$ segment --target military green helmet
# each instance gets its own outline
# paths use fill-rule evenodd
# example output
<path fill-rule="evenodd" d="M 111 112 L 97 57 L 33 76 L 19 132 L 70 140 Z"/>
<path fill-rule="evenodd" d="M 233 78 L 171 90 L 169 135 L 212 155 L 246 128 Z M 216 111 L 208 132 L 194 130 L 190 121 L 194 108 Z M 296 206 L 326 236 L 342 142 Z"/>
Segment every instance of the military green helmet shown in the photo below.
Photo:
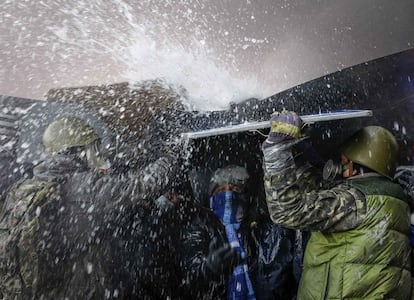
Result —
<path fill-rule="evenodd" d="M 56 153 L 74 147 L 81 146 L 85 146 L 95 141 L 99 138 L 94 129 L 84 121 L 78 118 L 69 116 L 67 117 L 63 117 L 52 122 L 46 129 L 43 135 L 43 144 L 46 152 L 52 153 Z"/>
<path fill-rule="evenodd" d="M 393 178 L 397 164 L 397 159 L 398 145 L 394 136 L 385 128 L 378 126 L 367 126 L 357 132 L 350 138 L 346 141 L 342 147 L 342 152 L 348 159 L 361 165 L 367 167 L 380 174 L 390 178 Z"/>

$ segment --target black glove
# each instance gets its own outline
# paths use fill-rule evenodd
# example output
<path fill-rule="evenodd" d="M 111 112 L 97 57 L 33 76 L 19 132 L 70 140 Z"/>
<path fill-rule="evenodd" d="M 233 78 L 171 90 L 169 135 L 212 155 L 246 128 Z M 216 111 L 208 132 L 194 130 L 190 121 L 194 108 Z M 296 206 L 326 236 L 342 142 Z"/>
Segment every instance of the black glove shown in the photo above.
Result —
<path fill-rule="evenodd" d="M 239 265 L 241 262 L 241 258 L 238 252 L 234 249 L 227 243 L 220 247 L 216 247 L 217 243 L 217 239 L 213 239 L 210 243 L 209 249 L 209 253 L 204 262 L 203 267 L 204 274 L 208 277 L 217 277 L 228 274 L 233 270 L 235 266 Z"/>
<path fill-rule="evenodd" d="M 414 206 L 414 166 L 398 166 L 394 178 L 401 186 L 406 194 L 410 199 L 411 201 L 411 205 Z"/>

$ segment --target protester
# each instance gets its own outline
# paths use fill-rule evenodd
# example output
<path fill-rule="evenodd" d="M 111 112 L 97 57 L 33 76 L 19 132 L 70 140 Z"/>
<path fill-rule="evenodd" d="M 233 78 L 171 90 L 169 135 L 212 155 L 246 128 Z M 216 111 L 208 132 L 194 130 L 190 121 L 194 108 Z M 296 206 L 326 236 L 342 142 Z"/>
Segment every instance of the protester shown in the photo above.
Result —
<path fill-rule="evenodd" d="M 191 202 L 187 202 L 187 209 L 180 212 L 182 218 L 181 227 L 182 237 L 181 242 L 184 253 L 183 268 L 185 272 L 185 277 L 193 279 L 187 287 L 191 291 L 191 286 L 195 286 L 196 296 L 207 299 L 294 299 L 296 293 L 301 270 L 300 266 L 303 256 L 299 248 L 303 249 L 302 240 L 302 234 L 271 223 L 267 211 L 259 211 L 257 203 L 259 187 L 249 193 L 249 175 L 244 167 L 233 165 L 228 165 L 222 168 L 218 168 L 213 174 L 208 187 L 198 183 L 193 183 L 192 187 L 196 189 L 205 188 L 210 196 L 208 207 L 202 205 L 202 201 L 196 199 Z M 203 272 L 203 260 L 206 266 L 213 256 L 217 256 L 214 276 L 209 272 Z M 215 253 L 212 248 L 218 240 L 222 246 L 217 248 Z M 194 193 L 200 197 L 200 193 L 197 189 Z"/>
<path fill-rule="evenodd" d="M 62 281 L 68 285 L 73 278 L 70 274 L 82 273 L 87 274 L 92 265 L 88 261 L 88 249 L 95 244 L 94 233 L 94 222 L 89 214 L 83 212 L 91 207 L 90 197 L 79 188 L 80 183 L 93 181 L 100 176 L 99 172 L 107 169 L 105 161 L 99 154 L 99 138 L 92 127 L 82 120 L 70 117 L 66 117 L 55 120 L 47 127 L 43 136 L 44 147 L 47 158 L 34 168 L 34 177 L 17 182 L 11 189 L 7 195 L 1 211 L 1 226 L 6 234 L 2 238 L 3 246 L 1 251 L 4 261 L 0 284 L 4 299 L 56 299 L 65 292 L 62 288 Z M 67 291 L 68 295 L 77 295 L 76 291 L 86 292 L 87 287 L 94 296 L 105 294 L 98 294 L 99 287 L 93 282 L 82 279 L 77 282 L 79 286 L 74 291 Z M 94 274 L 99 274 L 95 265 Z M 80 259 L 74 261 L 75 256 Z"/>
<path fill-rule="evenodd" d="M 185 183 L 178 187 L 171 188 L 170 192 L 161 197 L 156 200 L 157 205 L 161 205 L 166 209 L 175 213 L 175 222 L 171 223 L 170 230 L 173 233 L 178 231 L 179 239 L 174 240 L 174 246 L 171 250 L 176 253 L 175 263 L 176 261 L 175 272 L 180 279 L 180 283 L 177 287 L 171 284 L 175 291 L 172 295 L 171 299 L 226 299 L 226 279 L 225 277 L 240 260 L 236 251 L 232 249 L 226 239 L 224 230 L 218 219 L 214 215 L 208 208 L 198 205 L 192 195 L 191 188 Z"/>
<path fill-rule="evenodd" d="M 164 196 L 156 197 L 161 193 L 168 191 L 170 184 L 169 179 L 174 177 L 174 173 L 176 162 L 172 156 L 165 156 L 147 165 L 144 169 L 121 176 L 108 176 L 99 182 L 99 193 L 97 197 L 104 205 L 103 211 L 105 232 L 104 236 L 110 241 L 110 254 L 112 265 L 111 271 L 113 291 L 113 298 L 122 299 L 176 299 L 179 293 L 180 275 L 178 267 L 179 261 L 177 243 L 179 236 L 176 214 L 174 207 Z"/>
<path fill-rule="evenodd" d="M 325 171 L 325 177 L 335 178 L 334 174 L 340 174 L 345 179 L 335 183 L 328 189 L 321 189 L 321 182 L 307 165 L 297 165 L 291 151 L 301 140 L 301 119 L 292 112 L 273 113 L 271 120 L 271 132 L 263 145 L 264 163 L 264 179 L 267 203 L 272 221 L 293 229 L 311 230 L 312 234 L 306 248 L 303 271 L 297 299 L 391 298 L 396 299 L 409 299 L 411 290 L 409 230 L 409 206 L 401 188 L 391 180 L 395 172 L 397 157 L 397 144 L 390 131 L 378 126 L 369 126 L 360 130 L 347 140 L 340 149 L 341 159 L 339 164 L 332 164 Z"/>

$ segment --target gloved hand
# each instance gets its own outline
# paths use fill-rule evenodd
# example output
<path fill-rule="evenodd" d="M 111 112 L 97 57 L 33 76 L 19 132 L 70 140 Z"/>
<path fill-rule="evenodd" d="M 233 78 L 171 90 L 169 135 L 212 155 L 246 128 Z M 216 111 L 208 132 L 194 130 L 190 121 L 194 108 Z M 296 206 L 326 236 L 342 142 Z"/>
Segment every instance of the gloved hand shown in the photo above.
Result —
<path fill-rule="evenodd" d="M 295 112 L 287 111 L 283 111 L 281 112 L 276 112 L 272 114 L 270 122 L 271 122 L 271 129 L 267 139 L 263 144 L 263 148 L 265 148 L 289 139 L 299 138 L 301 135 L 302 120 L 300 118 Z"/>
<path fill-rule="evenodd" d="M 174 203 L 164 195 L 162 195 L 155 200 L 155 204 L 156 208 L 160 210 L 160 212 L 165 212 L 170 210 L 174 208 Z"/>
<path fill-rule="evenodd" d="M 403 165 L 398 167 L 394 176 L 394 180 L 402 187 L 406 195 L 410 198 L 412 208 L 413 206 L 414 208 L 414 166 L 408 165 L 410 166 L 408 166 Z"/>
<path fill-rule="evenodd" d="M 227 243 L 220 247 L 216 247 L 217 243 L 217 239 L 213 239 L 209 246 L 209 253 L 205 260 L 203 266 L 203 270 L 204 274 L 208 277 L 217 277 L 221 275 L 225 275 L 230 273 L 235 267 L 241 263 L 241 258 L 238 252 L 234 249 Z"/>

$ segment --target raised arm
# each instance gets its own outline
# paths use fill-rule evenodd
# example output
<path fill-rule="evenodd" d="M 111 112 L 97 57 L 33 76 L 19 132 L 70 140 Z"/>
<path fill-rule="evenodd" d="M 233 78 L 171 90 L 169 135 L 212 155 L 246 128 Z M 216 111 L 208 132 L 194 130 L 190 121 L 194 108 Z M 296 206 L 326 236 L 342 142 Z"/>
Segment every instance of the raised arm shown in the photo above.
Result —
<path fill-rule="evenodd" d="M 292 151 L 293 146 L 300 141 L 300 133 L 301 121 L 295 113 L 289 112 L 272 115 L 272 126 L 270 136 L 263 145 L 264 163 L 264 180 L 267 204 L 271 218 L 274 222 L 295 229 L 318 231 L 341 231 L 353 228 L 361 223 L 361 215 L 365 213 L 365 197 L 360 191 L 345 184 L 338 185 L 328 190 L 321 189 L 321 181 L 315 174 L 315 170 L 308 165 L 298 166 L 295 161 Z"/>

